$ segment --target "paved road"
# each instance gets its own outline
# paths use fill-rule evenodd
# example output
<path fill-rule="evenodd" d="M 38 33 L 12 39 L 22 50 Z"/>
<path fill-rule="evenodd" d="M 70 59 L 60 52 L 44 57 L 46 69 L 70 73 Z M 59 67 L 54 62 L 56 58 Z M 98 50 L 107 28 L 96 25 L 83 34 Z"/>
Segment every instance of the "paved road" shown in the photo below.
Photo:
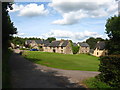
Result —
<path fill-rule="evenodd" d="M 10 59 L 11 75 L 11 81 L 13 88 L 85 88 L 85 86 L 81 84 L 82 80 L 83 80 L 89 77 L 93 77 L 98 74 L 100 73 L 98 72 L 82 71 L 66 70 L 52 68 L 48 67 L 33 63 L 23 58 L 21 55 L 17 54 L 18 52 L 19 54 L 19 50 L 14 50 L 15 53 L 12 54 Z"/>

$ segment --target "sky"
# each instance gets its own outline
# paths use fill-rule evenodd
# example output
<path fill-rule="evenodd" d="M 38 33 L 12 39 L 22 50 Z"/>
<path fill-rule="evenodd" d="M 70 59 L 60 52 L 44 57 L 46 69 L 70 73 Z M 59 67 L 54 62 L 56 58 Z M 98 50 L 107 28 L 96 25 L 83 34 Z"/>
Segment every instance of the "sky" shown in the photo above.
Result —
<path fill-rule="evenodd" d="M 90 37 L 94 37 L 108 38 L 105 32 L 105 25 L 107 21 L 108 17 L 109 19 L 110 17 L 118 14 L 118 2 L 117 2 L 114 0 L 52 0 L 48 2 L 16 2 L 12 5 L 13 9 L 14 10 L 9 10 L 9 14 L 11 18 L 12 22 L 14 22 L 14 26 L 17 28 L 18 34 L 17 34 L 13 36 L 26 37 L 36 37 L 46 39 L 49 37 L 54 37 L 58 39 L 58 40 L 63 39 L 67 40 L 71 40 L 74 42 L 79 42 L 84 41 Z"/>

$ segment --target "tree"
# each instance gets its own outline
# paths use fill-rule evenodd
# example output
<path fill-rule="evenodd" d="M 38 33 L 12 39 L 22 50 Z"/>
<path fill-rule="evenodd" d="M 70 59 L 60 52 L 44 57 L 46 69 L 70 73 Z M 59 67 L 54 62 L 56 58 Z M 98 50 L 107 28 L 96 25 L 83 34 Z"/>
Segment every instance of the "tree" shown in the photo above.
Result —
<path fill-rule="evenodd" d="M 77 54 L 79 50 L 80 47 L 78 46 L 74 46 L 73 42 L 71 41 L 73 40 L 68 40 L 70 41 L 73 54 Z"/>
<path fill-rule="evenodd" d="M 120 17 L 118 16 L 119 17 L 115 16 L 114 17 L 108 18 L 106 25 L 105 24 L 106 29 L 104 30 L 106 30 L 106 34 L 108 34 L 109 40 L 107 42 L 107 47 L 106 47 L 108 50 L 108 54 L 120 54 Z"/>
<path fill-rule="evenodd" d="M 13 22 L 12 23 L 9 15 L 8 12 L 7 8 L 8 10 L 8 8 L 12 9 L 12 5 L 11 7 L 12 3 L 7 2 L 3 2 L 2 5 L 2 47 L 3 49 L 7 49 L 7 48 L 9 45 L 9 40 L 11 39 L 12 35 L 17 33 L 17 28 L 14 27 Z"/>
<path fill-rule="evenodd" d="M 8 60 L 10 55 L 10 51 L 8 50 L 9 42 L 9 41 L 13 35 L 14 34 L 18 33 L 17 32 L 17 28 L 14 27 L 13 22 L 12 23 L 9 15 L 8 12 L 7 8 L 8 10 L 8 8 L 12 9 L 11 5 L 13 5 L 11 3 L 7 2 L 2 2 L 2 88 L 11 88 L 10 83 L 10 73 Z"/>
<path fill-rule="evenodd" d="M 50 42 L 50 43 L 55 40 L 57 39 L 54 37 L 50 37 L 46 39 Z"/>
<path fill-rule="evenodd" d="M 104 41 L 104 39 L 100 38 L 101 37 L 97 38 L 91 37 L 85 41 L 89 44 L 90 48 L 90 49 L 94 49 L 95 45 L 96 45 L 97 41 Z"/>

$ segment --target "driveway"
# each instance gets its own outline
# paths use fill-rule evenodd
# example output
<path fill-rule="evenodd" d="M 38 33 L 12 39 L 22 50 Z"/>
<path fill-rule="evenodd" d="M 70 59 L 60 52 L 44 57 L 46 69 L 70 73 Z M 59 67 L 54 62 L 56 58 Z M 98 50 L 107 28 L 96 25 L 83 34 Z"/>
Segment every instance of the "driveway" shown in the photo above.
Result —
<path fill-rule="evenodd" d="M 82 83 L 83 80 L 89 78 L 89 77 L 93 77 L 97 75 L 98 73 L 99 75 L 99 72 L 85 71 L 69 70 L 65 70 L 53 68 L 37 64 L 31 62 L 25 59 L 20 55 L 17 53 L 21 52 L 17 49 L 18 50 L 14 50 L 14 53 L 12 53 L 10 60 L 11 74 L 11 81 L 13 88 L 85 88 L 85 87 Z"/>

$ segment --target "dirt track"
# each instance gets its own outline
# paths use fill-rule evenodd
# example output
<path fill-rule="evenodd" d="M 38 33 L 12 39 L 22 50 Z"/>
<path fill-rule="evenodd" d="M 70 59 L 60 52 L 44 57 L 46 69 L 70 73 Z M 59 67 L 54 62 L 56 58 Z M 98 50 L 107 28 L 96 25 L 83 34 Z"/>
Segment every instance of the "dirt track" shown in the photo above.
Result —
<path fill-rule="evenodd" d="M 57 69 L 48 67 L 33 63 L 23 58 L 21 55 L 17 54 L 18 52 L 19 54 L 19 50 L 14 50 L 15 53 L 12 54 L 10 60 L 11 73 L 12 77 L 11 76 L 11 81 L 13 88 L 84 88 L 84 87 L 81 82 L 85 79 L 89 77 L 93 77 L 98 74 L 100 73 L 98 72 L 84 71 L 68 70 Z"/>

